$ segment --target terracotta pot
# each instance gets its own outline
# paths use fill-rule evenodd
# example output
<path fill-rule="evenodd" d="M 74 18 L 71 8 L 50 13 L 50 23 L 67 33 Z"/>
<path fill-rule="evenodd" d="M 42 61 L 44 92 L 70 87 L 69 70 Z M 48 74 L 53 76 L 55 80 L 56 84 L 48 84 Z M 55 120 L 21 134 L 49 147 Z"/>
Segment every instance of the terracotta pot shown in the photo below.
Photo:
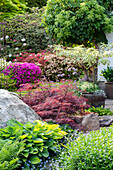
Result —
<path fill-rule="evenodd" d="M 108 99 L 113 99 L 113 82 L 105 82 L 105 92 Z"/>
<path fill-rule="evenodd" d="M 91 106 L 98 107 L 100 107 L 102 105 L 104 108 L 105 106 L 105 101 L 106 97 L 102 94 L 96 94 L 89 92 L 91 93 L 87 92 L 89 93 L 85 92 L 87 93 L 82 93 L 82 95 L 83 97 L 88 99 L 88 102 L 85 102 Z"/>

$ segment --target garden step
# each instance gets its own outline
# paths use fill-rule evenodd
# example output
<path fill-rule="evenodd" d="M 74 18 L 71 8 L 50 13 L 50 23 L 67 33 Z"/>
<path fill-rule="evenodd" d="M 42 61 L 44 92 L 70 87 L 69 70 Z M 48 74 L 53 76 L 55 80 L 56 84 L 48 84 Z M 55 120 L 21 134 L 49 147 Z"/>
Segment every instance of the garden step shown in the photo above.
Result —
<path fill-rule="evenodd" d="M 99 116 L 99 119 L 100 127 L 106 127 L 110 126 L 113 122 L 113 116 Z"/>

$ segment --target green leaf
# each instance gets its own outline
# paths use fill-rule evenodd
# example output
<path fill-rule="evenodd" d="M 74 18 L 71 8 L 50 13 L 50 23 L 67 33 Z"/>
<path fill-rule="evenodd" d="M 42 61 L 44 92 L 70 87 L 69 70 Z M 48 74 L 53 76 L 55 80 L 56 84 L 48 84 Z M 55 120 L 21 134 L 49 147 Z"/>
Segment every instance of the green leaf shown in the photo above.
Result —
<path fill-rule="evenodd" d="M 30 139 L 32 138 L 32 135 L 28 135 L 27 138 Z"/>
<path fill-rule="evenodd" d="M 15 137 L 10 137 L 10 139 L 15 139 Z"/>
<path fill-rule="evenodd" d="M 54 140 L 50 141 L 47 141 L 46 144 L 48 147 L 52 146 L 54 142 Z"/>
<path fill-rule="evenodd" d="M 49 153 L 47 149 L 43 151 L 42 154 L 44 157 L 48 157 L 49 155 Z"/>
<path fill-rule="evenodd" d="M 44 140 L 40 138 L 36 138 L 36 139 L 32 141 L 35 143 L 42 143 L 43 141 Z"/>
<path fill-rule="evenodd" d="M 30 159 L 30 160 L 32 164 L 36 164 L 40 163 L 40 159 L 36 156 L 32 156 Z"/>
<path fill-rule="evenodd" d="M 24 139 L 29 135 L 27 134 L 23 135 L 22 135 L 18 138 L 23 139 Z"/>
<path fill-rule="evenodd" d="M 42 146 L 38 148 L 41 152 L 43 151 L 44 147 Z"/>
<path fill-rule="evenodd" d="M 29 122 L 27 123 L 26 123 L 24 127 L 27 128 L 32 128 L 33 126 L 33 124 Z"/>
<path fill-rule="evenodd" d="M 23 155 L 27 158 L 29 156 L 29 152 L 26 152 L 21 154 Z"/>
<path fill-rule="evenodd" d="M 29 143 L 25 145 L 27 146 L 25 147 L 32 147 L 33 143 Z"/>

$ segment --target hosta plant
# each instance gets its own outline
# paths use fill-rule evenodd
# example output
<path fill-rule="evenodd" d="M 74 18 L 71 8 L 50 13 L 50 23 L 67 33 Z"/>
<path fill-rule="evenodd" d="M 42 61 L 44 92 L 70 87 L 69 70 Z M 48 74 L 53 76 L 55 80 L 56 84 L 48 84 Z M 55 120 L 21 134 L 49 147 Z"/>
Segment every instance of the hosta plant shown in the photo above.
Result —
<path fill-rule="evenodd" d="M 57 143 L 59 139 L 63 138 L 66 134 L 66 132 L 62 131 L 57 124 L 48 124 L 45 122 L 37 120 L 33 123 L 28 122 L 25 124 L 23 124 L 15 120 L 11 120 L 8 122 L 8 126 L 3 129 L 0 129 L 0 139 L 8 139 L 12 141 L 14 141 L 18 139 L 19 141 L 23 141 L 24 139 L 25 148 L 21 153 L 20 160 L 22 165 L 24 162 L 26 167 L 28 163 L 29 164 L 30 164 L 29 166 L 35 165 L 40 163 L 43 159 L 47 159 L 53 153 L 55 154 L 57 151 L 57 147 L 58 147 Z"/>
<path fill-rule="evenodd" d="M 96 107 L 96 108 L 93 106 L 91 107 L 87 110 L 85 111 L 91 112 L 98 113 L 99 116 L 109 115 L 113 115 L 113 111 L 110 110 L 110 108 L 103 108 L 103 106 L 99 107 Z"/>

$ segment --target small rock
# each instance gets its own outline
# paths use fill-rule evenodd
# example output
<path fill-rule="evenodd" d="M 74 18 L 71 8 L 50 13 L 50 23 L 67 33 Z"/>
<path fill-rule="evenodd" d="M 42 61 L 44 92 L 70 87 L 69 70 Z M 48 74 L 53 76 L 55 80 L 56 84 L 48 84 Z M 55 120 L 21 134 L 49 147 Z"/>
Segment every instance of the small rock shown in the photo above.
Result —
<path fill-rule="evenodd" d="M 84 116 L 83 120 L 81 124 L 83 127 L 82 131 L 83 130 L 85 132 L 95 130 L 99 130 L 100 127 L 99 122 L 98 113 L 93 114 L 95 113 L 90 113 L 92 114 L 87 114 L 89 115 Z"/>
<path fill-rule="evenodd" d="M 100 127 L 106 127 L 110 126 L 113 122 L 113 116 L 112 115 L 110 116 L 99 116 L 99 119 Z"/>

